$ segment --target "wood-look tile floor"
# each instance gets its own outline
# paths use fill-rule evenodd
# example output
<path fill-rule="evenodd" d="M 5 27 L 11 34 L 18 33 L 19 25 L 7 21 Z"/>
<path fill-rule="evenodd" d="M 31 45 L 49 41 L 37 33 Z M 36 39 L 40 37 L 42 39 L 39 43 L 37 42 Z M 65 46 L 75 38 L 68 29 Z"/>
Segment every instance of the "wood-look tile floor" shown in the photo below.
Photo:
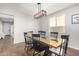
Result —
<path fill-rule="evenodd" d="M 32 56 L 32 51 L 27 51 L 30 53 L 27 53 L 24 49 L 25 45 L 26 44 L 22 43 L 13 44 L 13 39 L 10 37 L 6 37 L 5 39 L 1 39 L 0 42 L 0 56 Z M 67 52 L 67 56 L 79 56 L 79 51 L 78 51 L 74 49 L 69 48 Z"/>

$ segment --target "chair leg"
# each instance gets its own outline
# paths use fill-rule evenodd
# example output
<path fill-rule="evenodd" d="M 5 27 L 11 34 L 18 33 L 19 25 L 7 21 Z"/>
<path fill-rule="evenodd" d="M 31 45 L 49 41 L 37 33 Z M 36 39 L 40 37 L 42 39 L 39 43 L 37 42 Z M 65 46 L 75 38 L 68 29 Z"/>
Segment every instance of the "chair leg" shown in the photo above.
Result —
<path fill-rule="evenodd" d="M 27 47 L 26 45 L 24 49 L 26 52 L 27 54 L 29 50 L 29 49 L 28 45 Z"/>
<path fill-rule="evenodd" d="M 33 56 L 35 56 L 35 49 L 33 52 Z"/>
<path fill-rule="evenodd" d="M 24 50 L 26 51 L 27 46 L 25 46 Z"/>

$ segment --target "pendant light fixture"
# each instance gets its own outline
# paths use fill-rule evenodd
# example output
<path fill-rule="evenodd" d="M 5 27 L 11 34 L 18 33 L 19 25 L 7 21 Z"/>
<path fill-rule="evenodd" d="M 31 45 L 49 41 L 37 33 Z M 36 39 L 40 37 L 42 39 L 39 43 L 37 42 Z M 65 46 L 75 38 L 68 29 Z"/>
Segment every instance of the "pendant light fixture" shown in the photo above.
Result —
<path fill-rule="evenodd" d="M 38 11 L 34 16 L 35 19 L 38 19 L 44 16 L 46 16 L 46 11 L 45 10 L 41 10 L 41 3 L 37 3 L 38 7 Z"/>

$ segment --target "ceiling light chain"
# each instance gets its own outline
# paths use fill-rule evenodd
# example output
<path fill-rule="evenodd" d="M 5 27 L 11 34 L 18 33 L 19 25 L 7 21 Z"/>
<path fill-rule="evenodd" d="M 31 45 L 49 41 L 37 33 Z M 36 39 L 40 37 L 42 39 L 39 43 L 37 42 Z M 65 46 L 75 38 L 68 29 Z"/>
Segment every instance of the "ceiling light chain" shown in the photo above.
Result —
<path fill-rule="evenodd" d="M 41 9 L 41 3 L 37 3 L 38 5 L 38 13 Z"/>

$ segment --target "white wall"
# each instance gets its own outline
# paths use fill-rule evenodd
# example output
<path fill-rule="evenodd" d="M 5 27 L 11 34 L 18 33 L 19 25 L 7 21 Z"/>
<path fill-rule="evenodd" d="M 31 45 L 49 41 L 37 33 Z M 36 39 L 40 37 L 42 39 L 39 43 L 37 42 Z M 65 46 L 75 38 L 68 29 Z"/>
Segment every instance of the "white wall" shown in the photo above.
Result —
<path fill-rule="evenodd" d="M 59 15 L 64 14 L 66 15 L 66 23 L 65 32 L 66 30 L 65 34 L 69 34 L 70 35 L 69 42 L 69 47 L 76 49 L 78 49 L 79 51 L 79 24 L 71 24 L 71 19 L 72 21 L 71 17 L 72 15 L 77 14 L 79 13 L 79 5 L 75 5 L 75 6 L 70 7 L 72 8 L 64 9 L 62 10 L 50 15 L 45 17 L 41 19 L 41 29 L 45 30 L 49 28 L 48 23 L 49 23 L 49 19 L 55 15 Z"/>
<path fill-rule="evenodd" d="M 2 35 L 1 32 L 2 34 L 2 23 L 0 19 L 0 39 Z"/>
<path fill-rule="evenodd" d="M 2 22 L 0 18 L 0 38 L 3 37 L 3 39 L 5 34 L 2 32 Z"/>
<path fill-rule="evenodd" d="M 11 28 L 10 26 L 11 30 L 11 36 L 14 37 L 14 23 L 12 23 L 10 24 Z"/>
<path fill-rule="evenodd" d="M 15 4 L 15 6 L 13 5 L 9 5 L 5 4 L 1 5 L 0 3 L 0 13 L 9 14 L 14 16 L 14 43 L 24 42 L 24 36 L 23 32 L 27 31 L 34 30 L 34 31 L 38 29 L 38 20 L 34 20 L 32 17 L 31 15 L 31 17 L 26 14 L 23 13 L 18 11 L 18 6 L 17 8 Z M 26 11 L 27 11 L 27 10 L 26 9 Z"/>
<path fill-rule="evenodd" d="M 20 42 L 24 42 L 24 34 L 22 33 L 29 31 L 36 31 L 38 26 L 37 21 L 33 19 L 31 18 L 33 17 L 29 17 L 21 15 L 20 17 L 20 15 L 14 19 L 16 19 L 14 22 L 14 35 L 15 41 L 13 42 L 17 43 Z"/>
<path fill-rule="evenodd" d="M 40 30 L 46 31 L 46 37 L 49 38 L 49 17 L 47 16 L 43 17 L 40 19 Z"/>
<path fill-rule="evenodd" d="M 2 23 L 0 19 L 0 34 L 2 31 Z"/>

